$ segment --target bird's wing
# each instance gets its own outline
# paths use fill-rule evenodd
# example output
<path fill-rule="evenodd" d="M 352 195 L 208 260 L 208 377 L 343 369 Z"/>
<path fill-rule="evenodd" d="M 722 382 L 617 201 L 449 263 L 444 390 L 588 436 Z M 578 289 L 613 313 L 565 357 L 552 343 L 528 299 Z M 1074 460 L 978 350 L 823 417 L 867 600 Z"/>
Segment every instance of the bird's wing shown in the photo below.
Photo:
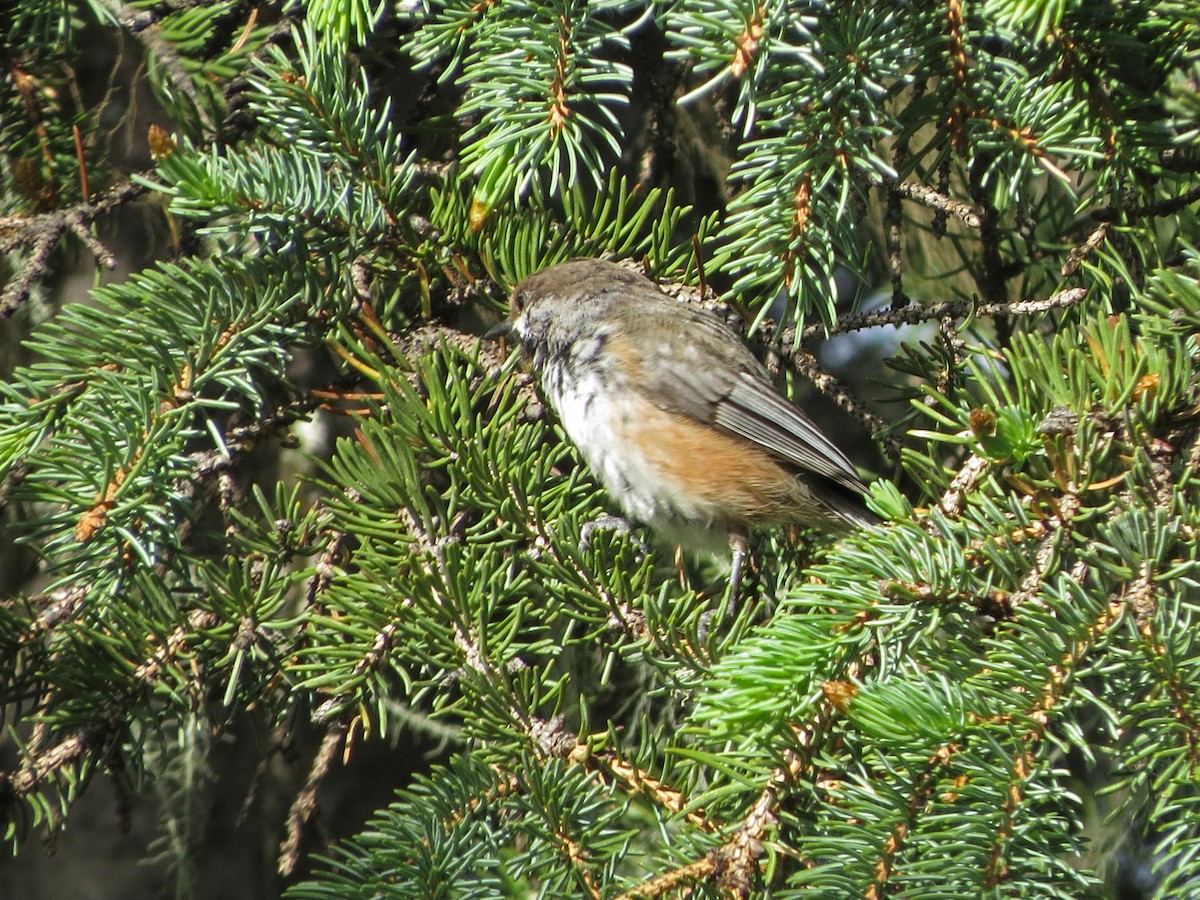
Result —
<path fill-rule="evenodd" d="M 650 400 L 665 410 L 686 414 L 762 446 L 790 465 L 820 475 L 860 495 L 867 490 L 846 455 L 822 433 L 815 423 L 775 389 L 768 374 L 738 336 L 713 314 L 658 295 L 661 302 L 640 304 L 628 315 L 638 320 L 622 330 L 619 340 L 642 342 L 629 354 L 638 360 L 637 372 L 630 372 L 632 383 Z"/>

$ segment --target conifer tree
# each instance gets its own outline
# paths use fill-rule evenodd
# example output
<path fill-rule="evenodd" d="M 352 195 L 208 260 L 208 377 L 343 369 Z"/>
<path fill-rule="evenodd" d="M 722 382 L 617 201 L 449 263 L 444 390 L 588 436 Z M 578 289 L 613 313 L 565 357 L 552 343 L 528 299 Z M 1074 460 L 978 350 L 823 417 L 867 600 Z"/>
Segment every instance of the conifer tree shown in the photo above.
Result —
<path fill-rule="evenodd" d="M 0 807 L 14 849 L 71 825 L 74 802 L 104 778 L 159 797 L 163 843 L 179 895 L 206 896 L 187 868 L 200 852 L 212 749 L 249 720 L 262 730 L 261 759 L 312 727 L 321 739 L 278 827 L 280 890 L 290 897 L 1112 897 L 1135 869 L 1146 897 L 1200 897 L 1200 569 L 1200 383 L 1200 10 L 1191 0 L 946 0 L 937 4 L 691 0 L 687 2 L 16 0 L 6 12 L 0 120 L 0 311 L 17 334 L 0 396 L 0 508 L 5 539 L 0 618 L 0 693 L 6 720 Z M 610 504 L 513 356 L 479 339 L 523 276 L 578 255 L 630 261 L 683 301 L 713 307 L 743 330 L 796 398 L 824 395 L 871 437 L 861 454 L 881 524 L 836 541 L 813 532 L 759 534 L 740 603 L 725 603 L 719 562 L 676 559 L 650 532 L 581 534 Z M 349 839 L 315 849 L 314 818 L 328 774 L 373 742 L 433 735 L 443 752 Z M 63 303 L 54 276 L 75 254 L 116 266 L 109 224 L 132 210 L 170 235 L 170 256 Z M 130 155 L 115 152 L 112 88 L 98 98 L 85 68 L 102 38 L 116 46 L 163 113 Z M 839 378 L 817 352 L 837 337 L 871 379 Z"/>

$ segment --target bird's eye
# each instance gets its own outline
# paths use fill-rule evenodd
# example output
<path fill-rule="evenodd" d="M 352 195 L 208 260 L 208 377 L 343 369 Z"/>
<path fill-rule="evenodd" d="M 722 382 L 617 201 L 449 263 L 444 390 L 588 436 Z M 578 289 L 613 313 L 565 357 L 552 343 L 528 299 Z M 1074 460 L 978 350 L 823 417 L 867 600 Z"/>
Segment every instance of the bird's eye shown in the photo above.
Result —
<path fill-rule="evenodd" d="M 526 292 L 520 289 L 515 290 L 510 299 L 510 318 L 514 320 L 519 317 L 526 307 L 528 298 Z"/>

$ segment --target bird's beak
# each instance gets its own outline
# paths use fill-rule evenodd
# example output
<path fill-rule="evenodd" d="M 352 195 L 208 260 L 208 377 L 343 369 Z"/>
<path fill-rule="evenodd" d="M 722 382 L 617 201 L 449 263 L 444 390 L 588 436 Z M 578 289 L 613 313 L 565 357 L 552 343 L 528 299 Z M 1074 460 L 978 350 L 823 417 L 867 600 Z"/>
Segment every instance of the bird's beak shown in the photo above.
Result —
<path fill-rule="evenodd" d="M 507 338 L 511 333 L 513 329 L 513 321 L 505 319 L 487 331 L 483 336 L 482 340 L 488 342 L 493 342 L 502 338 Z"/>

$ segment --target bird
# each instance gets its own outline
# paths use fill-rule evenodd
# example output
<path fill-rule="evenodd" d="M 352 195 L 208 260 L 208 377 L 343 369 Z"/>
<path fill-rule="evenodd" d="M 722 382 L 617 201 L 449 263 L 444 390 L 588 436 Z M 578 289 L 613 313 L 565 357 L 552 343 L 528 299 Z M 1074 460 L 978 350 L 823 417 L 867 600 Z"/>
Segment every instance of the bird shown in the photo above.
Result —
<path fill-rule="evenodd" d="M 509 318 L 488 334 L 514 338 L 530 361 L 545 397 L 587 465 L 628 519 L 649 527 L 655 535 L 692 552 L 732 553 L 729 594 L 736 599 L 753 529 L 801 524 L 840 534 L 879 521 L 865 506 L 866 487 L 847 456 L 806 414 L 781 394 L 744 339 L 713 312 L 667 297 L 648 277 L 611 261 L 581 257 L 544 268 L 520 282 L 511 294 Z"/>

